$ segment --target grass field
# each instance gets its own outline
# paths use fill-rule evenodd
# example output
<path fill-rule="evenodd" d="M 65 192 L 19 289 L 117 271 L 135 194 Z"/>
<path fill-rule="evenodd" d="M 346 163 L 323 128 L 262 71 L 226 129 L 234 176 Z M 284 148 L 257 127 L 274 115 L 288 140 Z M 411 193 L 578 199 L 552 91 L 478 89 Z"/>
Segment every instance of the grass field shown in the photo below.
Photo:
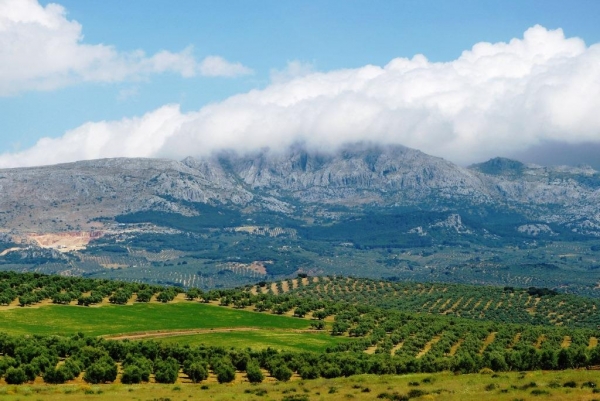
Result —
<path fill-rule="evenodd" d="M 20 308 L 0 310 L 0 332 L 6 332 L 10 334 L 69 334 L 82 332 L 88 335 L 116 337 L 120 335 L 150 339 L 179 344 L 220 346 L 261 349 L 269 347 L 284 350 L 322 352 L 328 347 L 350 339 L 312 331 L 302 332 L 310 327 L 308 320 L 228 308 L 198 303 L 183 303 L 157 304 L 153 303 L 122 306 L 83 307 L 51 305 L 38 308 Z"/>
<path fill-rule="evenodd" d="M 159 304 L 152 303 L 123 306 L 82 307 L 53 305 L 37 308 L 19 308 L 0 311 L 0 331 L 12 334 L 69 334 L 81 332 L 88 335 L 99 336 L 103 335 L 161 330 L 174 330 L 253 327 L 265 329 L 308 329 L 309 321 L 307 320 L 241 310 L 198 303 L 182 302 L 181 303 Z"/>
<path fill-rule="evenodd" d="M 349 340 L 347 337 L 332 336 L 327 333 L 303 333 L 278 330 L 254 330 L 252 331 L 212 332 L 196 335 L 170 336 L 159 340 L 163 342 L 194 346 L 195 345 L 204 344 L 212 346 L 225 345 L 242 349 L 248 347 L 255 349 L 263 349 L 269 347 L 282 350 L 323 352 L 329 346 Z"/>
<path fill-rule="evenodd" d="M 0 399 L 10 401 L 30 399 L 47 401 L 112 400 L 172 400 L 210 399 L 215 401 L 236 400 L 326 401 L 349 399 L 372 400 L 382 400 L 407 399 L 399 397 L 408 396 L 412 399 L 430 400 L 471 401 L 493 400 L 504 401 L 541 399 L 554 401 L 571 400 L 589 401 L 600 398 L 600 394 L 594 393 L 594 383 L 599 379 L 596 371 L 568 371 L 544 372 L 540 371 L 524 373 L 511 372 L 497 375 L 483 374 L 456 375 L 449 373 L 427 374 L 415 374 L 399 376 L 383 376 L 363 375 L 347 378 L 265 383 L 254 385 L 248 383 L 228 384 L 186 384 L 162 385 L 154 384 L 132 385 L 113 384 L 99 385 L 76 384 L 72 385 L 44 385 L 0 386 Z"/>

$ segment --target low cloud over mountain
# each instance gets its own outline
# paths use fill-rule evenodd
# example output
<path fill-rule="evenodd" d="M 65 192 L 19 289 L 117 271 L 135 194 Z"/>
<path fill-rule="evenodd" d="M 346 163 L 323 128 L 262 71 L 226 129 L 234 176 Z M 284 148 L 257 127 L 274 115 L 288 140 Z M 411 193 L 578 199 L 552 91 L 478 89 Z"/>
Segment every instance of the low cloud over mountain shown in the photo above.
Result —
<path fill-rule="evenodd" d="M 208 105 L 195 112 L 182 113 L 178 105 L 167 105 L 139 117 L 113 121 L 89 122 L 66 133 L 61 138 L 44 138 L 28 150 L 0 155 L 0 167 L 28 166 L 107 157 L 165 157 L 181 159 L 187 156 L 202 156 L 221 149 L 232 149 L 244 152 L 264 147 L 282 149 L 300 141 L 310 148 L 335 148 L 344 143 L 364 140 L 385 144 L 402 144 L 464 165 L 499 155 L 511 155 L 549 142 L 575 145 L 600 143 L 600 119 L 596 116 L 600 105 L 600 43 L 588 46 L 579 38 L 566 38 L 563 31 L 534 26 L 525 32 L 523 38 L 513 39 L 507 43 L 478 43 L 455 60 L 443 63 L 428 61 L 424 55 L 394 59 L 384 66 L 368 65 L 360 68 L 320 72 L 305 71 L 301 74 L 279 74 L 267 88 L 233 96 L 221 102 Z"/>

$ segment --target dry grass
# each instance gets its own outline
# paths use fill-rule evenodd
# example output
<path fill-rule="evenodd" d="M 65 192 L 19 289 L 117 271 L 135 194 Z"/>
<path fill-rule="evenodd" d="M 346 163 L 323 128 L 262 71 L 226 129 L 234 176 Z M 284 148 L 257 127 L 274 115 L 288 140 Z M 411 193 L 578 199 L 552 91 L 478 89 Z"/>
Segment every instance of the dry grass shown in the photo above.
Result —
<path fill-rule="evenodd" d="M 395 393 L 398 397 L 409 394 L 410 390 L 419 389 L 424 395 L 418 400 L 471 401 L 509 401 L 517 399 L 530 400 L 539 399 L 555 401 L 577 400 L 588 401 L 599 398 L 590 388 L 580 387 L 584 382 L 597 381 L 597 371 L 568 371 L 554 372 L 539 371 L 522 374 L 516 372 L 502 373 L 498 375 L 481 374 L 455 375 L 451 373 L 425 374 L 411 374 L 398 376 L 384 375 L 363 375 L 346 378 L 301 381 L 296 375 L 288 382 L 276 382 L 267 376 L 264 383 L 253 385 L 245 380 L 244 374 L 238 373 L 234 382 L 229 384 L 217 384 L 214 376 L 199 384 L 192 384 L 181 374 L 178 383 L 171 385 L 150 384 L 134 385 L 113 384 L 91 385 L 81 382 L 63 385 L 48 385 L 37 383 L 18 386 L 0 385 L 0 398 L 7 401 L 26 400 L 58 401 L 161 400 L 207 399 L 219 401 L 232 400 L 244 401 L 266 399 L 276 400 L 291 399 L 301 399 L 331 401 L 350 399 L 369 400 L 392 399 Z M 578 384 L 575 388 L 554 387 L 551 383 L 563 383 L 572 380 Z M 417 388 L 413 383 L 420 383 Z M 537 397 L 534 392 L 542 394 Z"/>

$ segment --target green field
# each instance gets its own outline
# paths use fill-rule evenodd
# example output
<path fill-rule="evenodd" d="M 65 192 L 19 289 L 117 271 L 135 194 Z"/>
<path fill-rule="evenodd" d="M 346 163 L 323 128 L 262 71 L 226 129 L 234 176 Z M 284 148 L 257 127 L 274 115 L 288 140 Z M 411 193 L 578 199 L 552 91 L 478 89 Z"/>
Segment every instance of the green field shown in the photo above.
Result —
<path fill-rule="evenodd" d="M 269 347 L 282 350 L 301 351 L 324 352 L 327 347 L 350 340 L 349 338 L 332 336 L 328 333 L 302 333 L 279 330 L 258 330 L 254 331 L 220 332 L 193 335 L 187 335 L 167 337 L 158 340 L 162 342 L 193 346 L 203 344 L 211 346 L 220 346 L 225 344 L 228 346 L 243 349 L 248 347 L 254 349 L 263 349 Z"/>
<path fill-rule="evenodd" d="M 85 307 L 52 305 L 36 308 L 19 308 L 4 310 L 0 309 L 0 331 L 12 334 L 58 334 L 65 335 L 81 332 L 87 335 L 96 336 L 152 331 L 198 329 L 255 327 L 266 330 L 273 329 L 293 329 L 298 330 L 310 328 L 308 320 L 228 308 L 194 302 L 182 302 L 165 304 L 150 303 L 121 306 L 108 305 L 100 307 Z"/>

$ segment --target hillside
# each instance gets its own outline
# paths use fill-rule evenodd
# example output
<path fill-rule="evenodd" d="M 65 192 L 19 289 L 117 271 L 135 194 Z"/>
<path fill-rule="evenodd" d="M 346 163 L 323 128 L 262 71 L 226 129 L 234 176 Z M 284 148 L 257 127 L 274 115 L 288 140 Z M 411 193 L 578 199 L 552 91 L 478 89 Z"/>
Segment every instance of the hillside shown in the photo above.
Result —
<path fill-rule="evenodd" d="M 214 383 L 304 380 L 370 374 L 408 374 L 450 371 L 457 374 L 544 370 L 562 370 L 600 365 L 599 331 L 595 328 L 577 328 L 572 320 L 543 325 L 468 319 L 440 314 L 404 312 L 400 307 L 383 309 L 369 305 L 361 298 L 346 300 L 337 296 L 342 282 L 332 278 L 300 277 L 294 281 L 254 287 L 204 292 L 193 288 L 180 296 L 175 288 L 67 277 L 6 273 L 1 275 L 0 376 L 8 383 L 79 383 L 100 384 L 108 382 L 137 383 Z M 312 289 L 316 283 L 331 285 L 332 300 L 298 297 L 285 293 L 292 289 Z M 362 292 L 375 292 L 387 283 L 355 282 Z M 557 314 L 568 313 L 567 301 L 554 304 Z M 11 296 L 18 293 L 18 307 Z M 536 385 L 510 391 L 529 390 Z M 414 290 L 422 290 L 422 286 L 413 284 Z M 546 383 L 544 388 L 557 389 Z"/>
<path fill-rule="evenodd" d="M 5 169 L 0 171 L 2 226 L 22 232 L 85 230 L 103 224 L 92 224 L 93 218 L 112 218 L 121 214 L 147 210 L 158 210 L 189 215 L 197 213 L 184 202 L 198 202 L 280 212 L 289 216 L 303 216 L 307 211 L 301 209 L 316 202 L 349 207 L 368 204 L 383 206 L 482 204 L 504 207 L 509 204 L 535 219 L 564 223 L 587 218 L 593 232 L 597 211 L 600 175 L 590 168 L 547 168 L 523 165 L 513 161 L 501 163 L 497 159 L 466 169 L 415 150 L 399 146 L 384 147 L 365 144 L 352 144 L 330 154 L 294 147 L 283 153 L 266 151 L 255 154 L 243 155 L 224 153 L 202 160 L 188 158 L 180 162 L 150 159 L 107 159 L 35 168 Z"/>
<path fill-rule="evenodd" d="M 361 275 L 374 278 L 399 277 L 404 280 L 479 283 L 498 285 L 548 287 L 564 292 L 596 296 L 600 274 L 600 174 L 590 168 L 540 167 L 500 158 L 466 168 L 400 145 L 384 147 L 360 143 L 351 144 L 333 152 L 322 152 L 295 146 L 282 153 L 266 150 L 258 153 L 241 155 L 226 152 L 200 160 L 108 159 L 34 168 L 0 170 L 0 269 L 115 278 L 128 281 L 210 288 L 235 286 L 257 281 L 282 278 L 306 271 L 315 274 Z"/>

